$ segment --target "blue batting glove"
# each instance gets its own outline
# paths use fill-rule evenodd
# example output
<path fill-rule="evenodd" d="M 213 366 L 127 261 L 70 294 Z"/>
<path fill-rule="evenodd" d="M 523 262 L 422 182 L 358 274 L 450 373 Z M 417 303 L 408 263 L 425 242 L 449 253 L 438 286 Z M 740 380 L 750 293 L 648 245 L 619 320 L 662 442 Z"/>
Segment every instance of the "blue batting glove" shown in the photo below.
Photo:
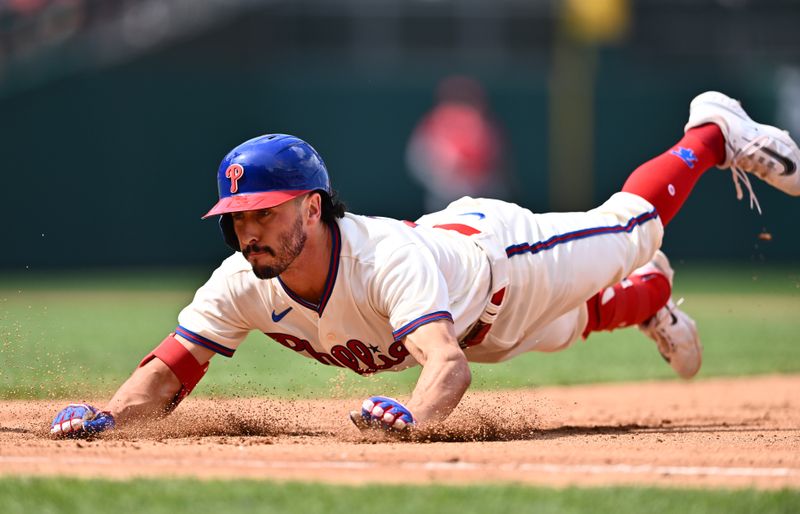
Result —
<path fill-rule="evenodd" d="M 106 411 L 101 411 L 87 404 L 70 404 L 58 413 L 51 424 L 50 435 L 57 437 L 76 437 L 81 438 L 90 436 L 111 429 L 115 428 L 115 421 L 112 415 Z"/>
<path fill-rule="evenodd" d="M 403 404 L 396 400 L 391 398 L 380 396 L 373 396 L 363 402 L 360 414 L 356 412 L 351 413 L 351 420 L 361 429 L 379 428 L 389 431 L 404 431 L 416 425 L 416 422 L 412 414 Z"/>

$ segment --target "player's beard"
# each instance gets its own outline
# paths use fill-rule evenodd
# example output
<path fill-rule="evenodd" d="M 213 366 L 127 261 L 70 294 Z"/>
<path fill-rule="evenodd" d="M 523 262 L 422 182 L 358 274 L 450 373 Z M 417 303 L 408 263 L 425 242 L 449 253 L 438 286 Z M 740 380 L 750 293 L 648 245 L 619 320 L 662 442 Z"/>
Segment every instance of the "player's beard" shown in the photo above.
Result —
<path fill-rule="evenodd" d="M 279 236 L 277 246 L 277 250 L 267 246 L 250 245 L 243 250 L 243 253 L 246 258 L 251 252 L 264 252 L 271 255 L 275 258 L 275 262 L 268 264 L 258 264 L 251 262 L 254 274 L 260 279 L 264 280 L 274 278 L 278 276 L 285 271 L 303 250 L 307 239 L 307 235 L 303 230 L 303 223 L 302 216 L 298 215 L 296 220 L 290 229 Z"/>

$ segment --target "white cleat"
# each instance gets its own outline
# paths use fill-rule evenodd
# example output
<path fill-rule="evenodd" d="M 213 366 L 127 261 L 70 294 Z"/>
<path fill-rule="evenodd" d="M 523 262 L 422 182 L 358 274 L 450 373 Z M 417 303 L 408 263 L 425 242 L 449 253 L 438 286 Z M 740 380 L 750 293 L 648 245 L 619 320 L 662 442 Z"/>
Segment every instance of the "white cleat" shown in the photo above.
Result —
<path fill-rule="evenodd" d="M 800 196 L 800 150 L 788 132 L 772 126 L 758 123 L 752 120 L 743 109 L 738 101 L 718 92 L 702 93 L 691 102 L 689 120 L 685 127 L 685 131 L 704 124 L 711 123 L 718 125 L 722 132 L 726 143 L 726 160 L 718 167 L 731 169 L 738 199 L 742 199 L 743 195 L 739 180 L 744 184 L 750 194 L 751 209 L 754 205 L 761 211 L 745 172 L 754 174 L 777 189 L 792 196 Z"/>
<path fill-rule="evenodd" d="M 639 325 L 640 330 L 656 342 L 660 354 L 682 378 L 689 379 L 696 375 L 702 364 L 702 348 L 695 322 L 670 299 L 654 316 Z M 646 272 L 654 267 L 666 275 L 671 285 L 674 273 L 665 254 L 659 250 L 649 263 L 633 273 Z"/>

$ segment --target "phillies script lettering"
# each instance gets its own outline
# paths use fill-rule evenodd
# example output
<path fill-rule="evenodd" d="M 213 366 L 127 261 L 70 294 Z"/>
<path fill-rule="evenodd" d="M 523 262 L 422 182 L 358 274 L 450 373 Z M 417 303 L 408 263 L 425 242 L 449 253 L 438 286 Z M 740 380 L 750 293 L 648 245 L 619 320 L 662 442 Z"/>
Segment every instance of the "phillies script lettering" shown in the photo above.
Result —
<path fill-rule="evenodd" d="M 348 368 L 361 375 L 368 375 L 383 370 L 387 370 L 403 362 L 410 353 L 399 340 L 391 344 L 388 350 L 388 355 L 382 354 L 374 355 L 366 344 L 358 340 L 351 339 L 344 345 L 337 345 L 331 348 L 330 354 L 317 351 L 310 342 L 292 335 L 280 333 L 266 333 L 266 335 L 286 347 L 298 353 L 305 352 L 322 364 Z"/>

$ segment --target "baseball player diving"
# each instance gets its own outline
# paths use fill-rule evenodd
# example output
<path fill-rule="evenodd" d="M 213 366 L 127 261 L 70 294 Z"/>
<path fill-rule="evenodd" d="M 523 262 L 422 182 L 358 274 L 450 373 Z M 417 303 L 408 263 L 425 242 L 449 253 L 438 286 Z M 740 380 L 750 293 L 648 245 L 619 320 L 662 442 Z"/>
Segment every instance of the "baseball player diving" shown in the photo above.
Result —
<path fill-rule="evenodd" d="M 218 217 L 224 241 L 236 251 L 222 262 L 179 315 L 177 327 L 142 362 L 101 410 L 87 404 L 71 404 L 57 414 L 50 428 L 54 436 L 88 436 L 139 419 L 157 418 L 174 409 L 203 377 L 213 356 L 231 357 L 250 331 L 256 330 L 301 355 L 364 375 L 422 365 L 422 371 L 407 403 L 376 395 L 366 400 L 350 417 L 361 428 L 397 433 L 441 421 L 455 409 L 471 382 L 469 362 L 500 362 L 525 352 L 558 352 L 594 332 L 636 325 L 654 341 L 661 355 L 682 378 L 692 378 L 701 367 L 702 349 L 695 322 L 670 299 L 674 271 L 660 249 L 663 233 L 705 171 L 713 167 L 731 169 L 738 196 L 747 188 L 751 204 L 759 207 L 748 178 L 752 174 L 789 195 L 800 196 L 800 150 L 786 131 L 752 121 L 737 101 L 717 92 L 706 92 L 693 99 L 684 135 L 671 149 L 636 168 L 620 190 L 599 207 L 585 212 L 536 214 L 517 205 L 496 200 L 465 197 L 414 222 L 350 214 L 335 197 L 323 159 L 309 144 L 291 135 L 269 134 L 242 143 L 225 156 L 218 171 L 219 200 L 204 217 Z"/>

